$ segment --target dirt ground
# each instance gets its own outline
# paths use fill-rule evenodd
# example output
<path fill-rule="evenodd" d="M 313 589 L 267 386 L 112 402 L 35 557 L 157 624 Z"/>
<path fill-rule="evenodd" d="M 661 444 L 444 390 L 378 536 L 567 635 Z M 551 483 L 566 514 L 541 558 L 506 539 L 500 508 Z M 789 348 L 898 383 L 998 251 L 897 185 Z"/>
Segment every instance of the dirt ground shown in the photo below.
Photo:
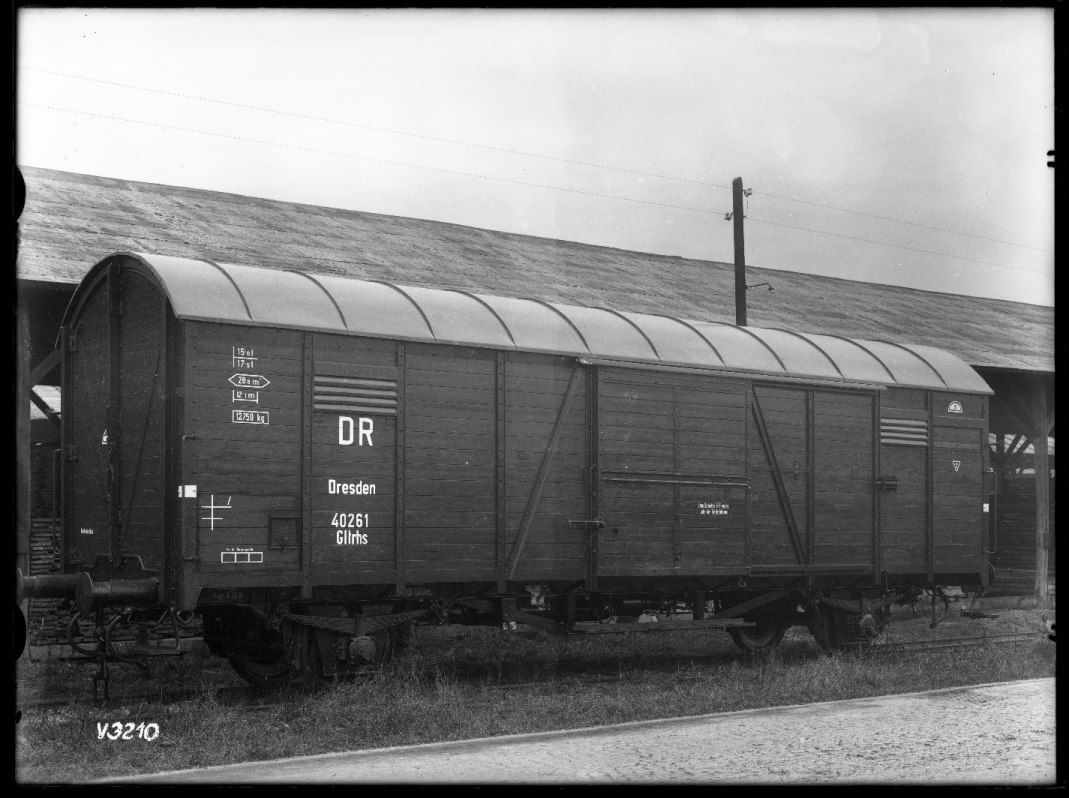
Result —
<path fill-rule="evenodd" d="M 157 775 L 136 781 L 240 783 L 464 782 L 489 783 L 805 783 L 838 782 L 870 784 L 1053 784 L 1055 780 L 1055 679 L 1038 679 L 1010 683 L 721 714 L 706 717 L 637 723 L 594 729 L 321 756 Z"/>

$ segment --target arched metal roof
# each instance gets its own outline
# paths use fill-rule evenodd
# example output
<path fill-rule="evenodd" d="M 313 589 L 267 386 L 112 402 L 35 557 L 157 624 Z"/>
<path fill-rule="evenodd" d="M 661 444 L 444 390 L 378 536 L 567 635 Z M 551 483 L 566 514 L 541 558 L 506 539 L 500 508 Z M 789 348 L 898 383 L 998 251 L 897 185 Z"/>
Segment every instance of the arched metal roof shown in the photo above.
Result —
<path fill-rule="evenodd" d="M 563 354 L 589 358 L 796 377 L 983 393 L 992 392 L 976 372 L 956 356 L 936 348 L 670 318 L 663 316 L 429 288 L 156 255 L 119 253 L 98 264 L 82 283 L 68 309 L 65 325 L 102 269 L 116 259 L 155 278 L 180 319 L 325 331 L 345 334 Z"/>

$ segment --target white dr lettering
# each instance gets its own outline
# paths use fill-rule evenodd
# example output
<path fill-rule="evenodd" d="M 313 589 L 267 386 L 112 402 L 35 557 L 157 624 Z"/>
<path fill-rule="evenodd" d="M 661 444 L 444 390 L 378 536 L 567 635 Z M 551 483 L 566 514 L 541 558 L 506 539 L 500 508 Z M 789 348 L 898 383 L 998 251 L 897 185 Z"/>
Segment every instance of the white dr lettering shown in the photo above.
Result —
<path fill-rule="evenodd" d="M 354 442 L 354 426 L 352 417 L 339 416 L 339 445 L 352 445 Z"/>
<path fill-rule="evenodd" d="M 366 435 L 367 441 L 367 445 L 372 446 L 371 435 L 373 431 L 373 419 L 360 417 L 359 422 L 359 430 L 360 440 L 359 445 L 363 445 L 363 440 Z"/>

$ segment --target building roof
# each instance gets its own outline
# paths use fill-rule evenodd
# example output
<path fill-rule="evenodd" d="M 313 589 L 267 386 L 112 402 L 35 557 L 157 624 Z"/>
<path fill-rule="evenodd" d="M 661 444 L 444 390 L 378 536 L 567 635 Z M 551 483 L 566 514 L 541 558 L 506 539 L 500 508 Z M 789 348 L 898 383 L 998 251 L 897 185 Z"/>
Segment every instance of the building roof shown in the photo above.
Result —
<path fill-rule="evenodd" d="M 105 278 L 112 262 L 145 275 L 166 295 L 175 315 L 181 319 L 284 328 L 577 356 L 584 362 L 644 364 L 721 372 L 741 372 L 771 377 L 910 387 L 991 394 L 989 386 L 959 358 L 936 348 L 774 330 L 529 299 L 517 299 L 449 289 L 440 289 L 148 254 L 119 253 L 100 262 L 84 281 L 69 306 L 64 324 L 74 323 L 82 303 Z"/>
<path fill-rule="evenodd" d="M 98 260 L 116 251 L 132 251 L 472 292 L 715 322 L 734 321 L 733 265 L 644 253 L 408 218 L 298 204 L 217 192 L 22 167 L 27 188 L 25 209 L 21 217 L 17 275 L 26 280 L 76 284 Z M 752 267 L 749 282 L 772 282 L 775 292 L 752 292 L 747 319 L 757 327 L 940 347 L 975 366 L 1054 372 L 1054 308 Z"/>

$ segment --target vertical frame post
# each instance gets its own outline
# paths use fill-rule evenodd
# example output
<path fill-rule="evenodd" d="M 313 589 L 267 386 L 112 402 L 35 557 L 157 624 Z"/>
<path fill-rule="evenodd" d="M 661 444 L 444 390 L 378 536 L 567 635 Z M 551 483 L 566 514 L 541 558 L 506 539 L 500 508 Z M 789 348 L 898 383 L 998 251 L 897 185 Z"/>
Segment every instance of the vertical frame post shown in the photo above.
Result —
<path fill-rule="evenodd" d="M 881 499 L 881 492 L 877 487 L 877 481 L 882 474 L 881 457 L 881 427 L 880 420 L 882 416 L 881 392 L 874 392 L 872 407 L 872 498 L 874 561 L 874 581 L 879 583 L 883 572 L 882 559 L 882 529 L 881 516 L 882 512 Z"/>
<path fill-rule="evenodd" d="M 751 556 L 751 540 L 753 535 L 751 511 L 751 505 L 752 481 L 754 477 L 754 466 L 750 444 L 751 414 L 746 412 L 754 400 L 754 387 L 751 381 L 743 385 L 743 411 L 744 449 L 746 485 L 744 493 L 744 567 L 748 570 L 752 563 Z"/>
<path fill-rule="evenodd" d="M 73 395 L 73 385 L 70 384 L 73 371 L 70 366 L 71 332 L 66 326 L 61 326 L 60 333 L 61 359 L 60 364 L 60 383 L 62 392 L 68 399 L 62 406 L 60 435 L 59 502 L 61 562 L 60 567 L 62 572 L 66 572 L 70 548 L 69 528 L 70 522 L 69 502 L 70 492 L 67 488 L 67 482 L 70 472 L 68 463 L 70 458 L 68 434 L 73 416 L 72 403 L 69 399 Z"/>
<path fill-rule="evenodd" d="M 595 366 L 587 366 L 586 404 L 588 475 L 588 499 L 587 518 L 593 520 L 601 520 L 600 441 L 599 412 L 599 396 L 600 386 L 598 376 L 599 368 Z M 586 578 L 588 591 L 597 590 L 599 536 L 600 532 L 597 523 L 588 528 Z"/>
<path fill-rule="evenodd" d="M 302 380 L 301 471 L 301 525 L 299 566 L 301 573 L 301 598 L 312 598 L 312 573 L 313 487 L 312 483 L 313 463 L 313 449 L 312 440 L 314 405 L 313 387 L 314 383 L 314 334 L 306 332 L 303 336 L 302 347 L 302 361 L 303 365 Z"/>
<path fill-rule="evenodd" d="M 988 582 L 987 553 L 990 525 L 994 515 L 994 503 L 989 501 L 993 496 L 989 497 L 989 472 L 991 472 L 991 448 L 989 444 L 990 430 L 990 407 L 989 396 L 980 396 L 983 422 L 980 432 L 981 466 L 981 523 L 978 560 L 981 568 L 981 582 L 985 587 Z"/>
<path fill-rule="evenodd" d="M 495 538 L 495 558 L 496 590 L 500 595 L 506 591 L 505 563 L 506 515 L 507 488 L 506 479 L 506 401 L 505 373 L 506 367 L 505 352 L 497 351 L 495 357 Z"/>
<path fill-rule="evenodd" d="M 932 391 L 926 391 L 925 395 L 927 407 L 927 418 L 929 434 L 926 463 L 926 494 L 925 539 L 926 577 L 929 584 L 934 583 L 934 540 L 935 536 L 934 517 L 935 486 L 934 481 L 935 459 L 935 450 L 937 443 L 937 430 L 934 417 L 934 397 Z"/>
<path fill-rule="evenodd" d="M 673 496 L 673 508 L 674 512 L 672 542 L 672 569 L 674 573 L 681 573 L 682 567 L 683 530 L 681 499 L 681 489 L 678 481 L 674 481 L 672 486 Z M 673 460 L 672 471 L 678 474 L 682 471 L 680 459 L 678 397 L 678 387 L 673 384 L 671 391 L 672 424 L 673 432 Z"/>
<path fill-rule="evenodd" d="M 805 532 L 806 562 L 813 565 L 815 550 L 815 416 L 815 393 L 811 389 L 805 391 L 806 478 L 806 499 Z"/>
<path fill-rule="evenodd" d="M 109 484 L 110 540 L 113 565 L 120 566 L 122 557 L 121 526 L 122 492 L 122 460 L 121 353 L 121 322 L 120 265 L 114 261 L 108 268 L 107 282 L 109 305 L 109 416 L 108 420 L 109 470 L 110 475 Z"/>
<path fill-rule="evenodd" d="M 405 556 L 406 502 L 405 490 L 406 482 L 406 463 L 405 459 L 406 445 L 406 385 L 407 381 L 406 360 L 406 344 L 399 341 L 396 346 L 396 362 L 398 371 L 397 388 L 397 405 L 395 447 L 395 573 L 395 586 L 398 596 L 405 593 L 407 580 Z"/>
<path fill-rule="evenodd" d="M 176 543 L 181 530 L 180 525 L 176 520 L 177 494 L 175 430 L 178 426 L 175 410 L 178 403 L 174 395 L 173 332 L 168 300 L 162 296 L 160 319 L 160 327 L 163 331 L 164 339 L 161 343 L 164 354 L 163 395 L 163 418 L 164 430 L 162 444 L 163 468 L 163 493 L 164 501 L 162 590 L 161 595 L 164 599 L 174 596 L 176 591 Z"/>

